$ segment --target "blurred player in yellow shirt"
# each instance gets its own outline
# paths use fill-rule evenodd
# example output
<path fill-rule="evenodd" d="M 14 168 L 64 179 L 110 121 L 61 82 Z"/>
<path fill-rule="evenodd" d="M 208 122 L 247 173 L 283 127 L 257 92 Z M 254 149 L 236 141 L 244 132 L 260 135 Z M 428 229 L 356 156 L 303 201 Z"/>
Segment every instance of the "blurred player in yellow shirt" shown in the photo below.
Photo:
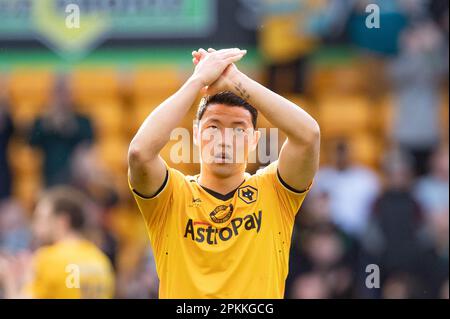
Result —
<path fill-rule="evenodd" d="M 295 217 L 309 189 L 318 166 L 320 135 L 318 123 L 300 107 L 266 88 L 240 72 L 234 64 L 247 53 L 240 49 L 206 50 L 193 51 L 194 73 L 178 91 L 159 106 L 147 117 L 132 141 L 129 150 L 129 184 L 146 224 L 155 257 L 160 284 L 159 298 L 283 298 L 288 266 L 290 243 Z M 198 110 L 194 134 L 195 143 L 200 147 L 201 170 L 198 176 L 186 176 L 166 164 L 158 154 L 169 140 L 171 131 L 178 126 L 202 90 L 207 93 Z M 288 136 L 277 160 L 253 176 L 245 172 L 250 151 L 255 150 L 261 134 L 256 128 L 258 110 L 273 124 Z"/>
<path fill-rule="evenodd" d="M 6 298 L 55 298 L 59 299 L 100 298 L 112 298 L 114 294 L 114 276 L 111 264 L 106 255 L 92 243 L 83 237 L 83 231 L 86 219 L 84 208 L 86 201 L 83 195 L 74 189 L 59 187 L 47 192 L 37 205 L 34 215 L 33 228 L 35 238 L 43 246 L 37 250 L 30 259 L 23 255 L 14 258 L 8 262 L 3 261 L 3 271 L 0 263 L 0 277 L 3 277 Z"/>

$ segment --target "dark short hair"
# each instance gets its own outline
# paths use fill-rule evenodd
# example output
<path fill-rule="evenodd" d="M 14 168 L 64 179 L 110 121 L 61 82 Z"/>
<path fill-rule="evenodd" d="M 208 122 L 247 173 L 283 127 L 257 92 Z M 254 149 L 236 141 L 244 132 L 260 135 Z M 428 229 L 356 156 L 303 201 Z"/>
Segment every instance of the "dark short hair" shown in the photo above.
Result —
<path fill-rule="evenodd" d="M 68 217 L 71 229 L 77 231 L 82 231 L 85 225 L 86 220 L 85 213 L 85 206 L 87 203 L 87 199 L 82 193 L 77 190 L 70 187 L 64 186 L 58 186 L 47 191 L 43 198 L 49 201 L 52 210 L 52 214 L 59 216 L 63 215 Z"/>
<path fill-rule="evenodd" d="M 197 112 L 197 121 L 200 121 L 209 105 L 217 104 L 221 104 L 232 107 L 241 107 L 249 111 L 251 115 L 253 127 L 256 128 L 257 119 L 258 115 L 258 111 L 251 105 L 243 99 L 237 95 L 231 92 L 227 91 L 223 91 L 214 95 L 208 95 L 202 98 L 199 105 Z"/>

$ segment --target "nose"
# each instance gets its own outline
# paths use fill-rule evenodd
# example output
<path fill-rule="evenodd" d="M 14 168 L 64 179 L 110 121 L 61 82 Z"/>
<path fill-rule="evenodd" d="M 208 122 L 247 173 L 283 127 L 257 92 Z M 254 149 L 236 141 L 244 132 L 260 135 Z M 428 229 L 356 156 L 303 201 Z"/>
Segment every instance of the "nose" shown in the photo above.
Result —
<path fill-rule="evenodd" d="M 220 147 L 225 148 L 232 148 L 233 144 L 234 137 L 234 133 L 232 129 L 226 128 L 221 130 L 221 139 L 219 145 Z"/>

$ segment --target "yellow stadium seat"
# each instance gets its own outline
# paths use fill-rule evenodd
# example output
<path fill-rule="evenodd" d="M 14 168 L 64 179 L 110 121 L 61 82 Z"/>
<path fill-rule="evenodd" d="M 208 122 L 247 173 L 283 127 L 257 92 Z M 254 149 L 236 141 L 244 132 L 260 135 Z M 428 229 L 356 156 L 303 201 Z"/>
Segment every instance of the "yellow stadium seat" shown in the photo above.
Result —
<path fill-rule="evenodd" d="M 374 124 L 373 112 L 373 108 L 368 99 L 362 96 L 346 96 L 335 95 L 331 96 L 323 97 L 318 101 L 319 112 L 318 119 L 321 129 L 322 135 L 325 137 L 347 137 L 359 132 L 363 132 L 372 129 Z"/>
<path fill-rule="evenodd" d="M 145 223 L 142 222 L 142 218 L 139 213 L 138 208 L 134 206 L 130 207 L 128 205 L 122 204 L 112 210 L 110 223 L 111 229 L 118 237 L 121 243 L 148 244 L 148 239 L 147 234 L 145 230 Z"/>
<path fill-rule="evenodd" d="M 131 92 L 134 97 L 151 96 L 155 94 L 162 95 L 167 97 L 174 93 L 180 87 L 184 77 L 183 74 L 174 68 L 166 67 L 168 68 L 162 68 L 140 69 L 135 71 L 131 78 Z"/>
<path fill-rule="evenodd" d="M 14 172 L 15 176 L 23 176 L 34 175 L 40 173 L 40 171 L 42 160 L 42 156 L 40 152 L 34 149 L 30 146 L 26 144 L 17 142 L 14 142 L 9 145 L 8 155 L 11 166 Z"/>
<path fill-rule="evenodd" d="M 350 62 L 331 66 L 327 65 L 320 65 L 313 67 L 310 73 L 309 82 L 308 93 L 317 97 L 325 93 L 332 94 L 368 94 L 372 93 L 379 94 L 386 89 L 385 73 L 384 68 L 385 63 L 373 58 L 367 57 L 358 57 Z"/>
<path fill-rule="evenodd" d="M 365 83 L 367 82 L 367 78 L 365 78 L 363 73 L 360 67 L 356 64 L 351 64 L 349 65 L 343 65 L 338 67 L 334 69 L 333 80 L 332 88 L 336 91 L 342 94 L 352 94 L 365 92 Z"/>
<path fill-rule="evenodd" d="M 287 99 L 300 107 L 313 117 L 317 117 L 318 110 L 316 104 L 313 100 L 309 99 L 303 95 L 299 95 L 297 94 L 295 95 L 289 95 L 285 96 Z"/>
<path fill-rule="evenodd" d="M 380 154 L 382 154 L 382 140 L 370 134 L 356 134 L 350 138 L 349 142 L 355 162 L 377 169 L 379 165 L 380 161 Z"/>
<path fill-rule="evenodd" d="M 137 130 L 150 113 L 169 96 L 159 95 L 152 95 L 154 96 L 141 97 L 136 99 L 130 111 L 130 123 L 128 127 L 133 135 Z"/>
<path fill-rule="evenodd" d="M 386 95 L 380 99 L 379 104 L 378 102 L 376 106 L 376 110 L 377 116 L 373 118 L 377 124 L 377 129 L 385 138 L 391 136 L 391 131 L 393 127 L 395 107 L 394 97 L 391 95 Z"/>
<path fill-rule="evenodd" d="M 121 85 L 120 81 L 120 77 L 116 70 L 109 68 L 102 69 L 92 68 L 74 70 L 70 77 L 70 81 L 73 98 L 76 104 L 83 104 L 98 100 L 104 99 L 106 97 L 117 97 L 120 93 L 120 89 Z"/>
<path fill-rule="evenodd" d="M 109 169 L 113 172 L 121 171 L 126 172 L 127 162 L 127 154 L 129 142 L 124 138 L 112 137 L 107 139 L 101 140 L 95 145 L 97 153 L 102 163 Z"/>
<path fill-rule="evenodd" d="M 23 99 L 30 100 L 34 100 L 36 104 L 45 104 L 49 102 L 54 86 L 54 74 L 48 69 L 43 70 L 37 69 L 19 69 L 14 71 L 10 74 L 8 86 L 12 104 L 22 100 Z"/>
<path fill-rule="evenodd" d="M 13 120 L 18 126 L 23 126 L 31 124 L 34 120 L 44 112 L 47 106 L 37 99 L 27 97 L 13 101 L 10 109 Z"/>
<path fill-rule="evenodd" d="M 18 179 L 14 179 L 13 186 L 13 196 L 19 200 L 26 210 L 26 211 L 30 212 L 32 211 L 40 193 L 42 189 L 43 185 L 42 181 L 39 175 L 33 177 L 29 176 L 29 177 Z"/>
<path fill-rule="evenodd" d="M 124 129 L 128 124 L 125 120 L 125 113 L 122 105 L 118 100 L 112 99 L 106 99 L 104 100 L 99 100 L 91 102 L 89 109 L 84 112 L 87 115 L 93 120 L 96 132 L 100 138 L 113 135 L 118 137 L 124 133 Z"/>

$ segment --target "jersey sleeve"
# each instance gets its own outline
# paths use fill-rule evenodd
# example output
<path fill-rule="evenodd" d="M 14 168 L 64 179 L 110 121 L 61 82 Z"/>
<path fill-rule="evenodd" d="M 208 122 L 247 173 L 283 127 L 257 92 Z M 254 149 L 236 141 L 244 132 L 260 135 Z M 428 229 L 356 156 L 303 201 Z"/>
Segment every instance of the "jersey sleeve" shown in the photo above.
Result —
<path fill-rule="evenodd" d="M 283 210 L 282 213 L 284 218 L 287 218 L 292 223 L 312 185 L 310 185 L 306 190 L 297 190 L 288 185 L 281 177 L 278 171 L 278 161 L 275 161 L 263 169 L 260 170 L 256 173 L 261 182 L 267 183 L 267 187 L 273 189 L 278 199 Z"/>
<path fill-rule="evenodd" d="M 182 173 L 175 169 L 168 167 L 166 163 L 166 177 L 163 184 L 153 197 L 144 197 L 132 188 L 129 178 L 128 179 L 129 187 L 136 201 L 140 211 L 145 221 L 148 230 L 151 235 L 158 231 L 162 230 L 168 216 L 173 210 L 175 198 L 174 194 L 179 187 L 183 184 L 185 177 Z"/>

